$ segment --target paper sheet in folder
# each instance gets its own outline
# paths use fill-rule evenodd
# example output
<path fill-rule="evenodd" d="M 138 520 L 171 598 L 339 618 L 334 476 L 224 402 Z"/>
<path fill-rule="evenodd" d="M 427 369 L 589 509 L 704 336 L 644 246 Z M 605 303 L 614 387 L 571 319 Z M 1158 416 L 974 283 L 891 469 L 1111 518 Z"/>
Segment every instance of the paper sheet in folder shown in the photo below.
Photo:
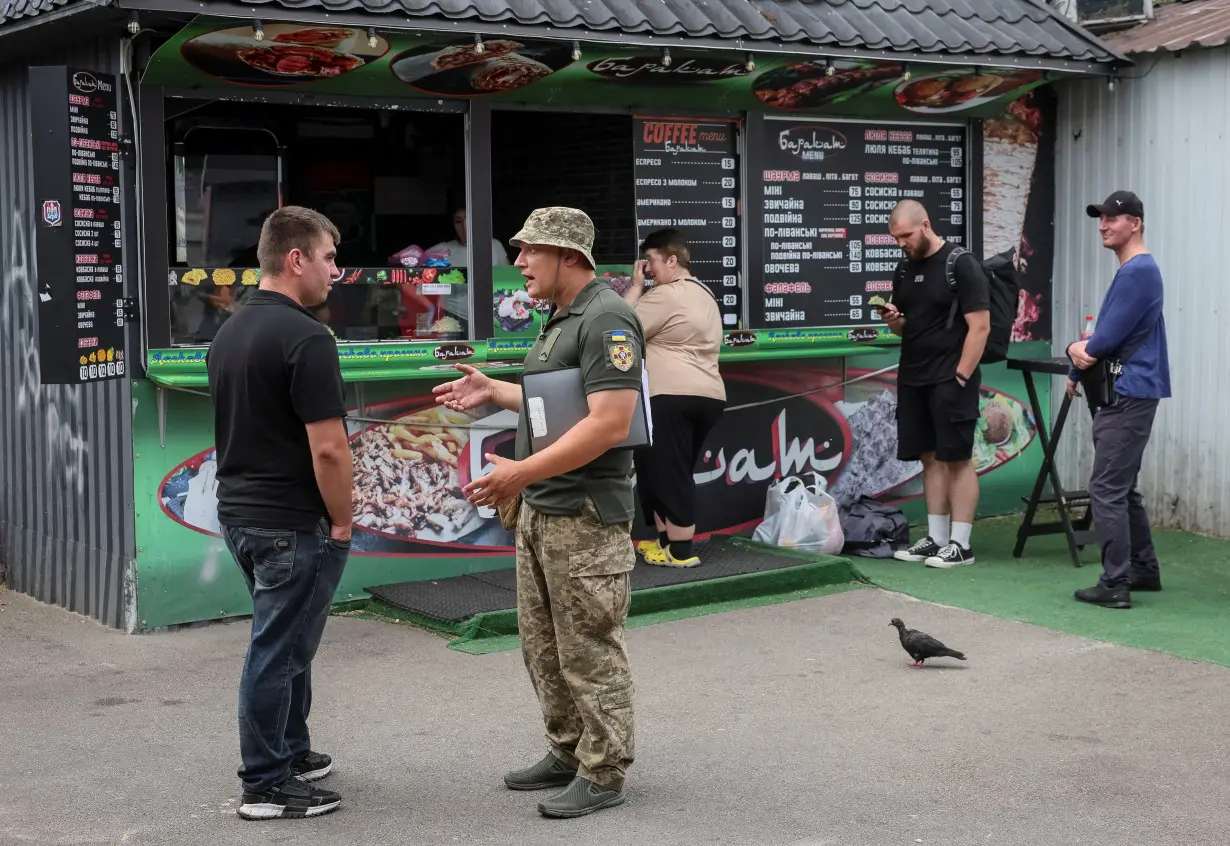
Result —
<path fill-rule="evenodd" d="M 562 369 L 522 375 L 522 385 L 532 452 L 537 452 L 553 444 L 564 434 L 590 413 L 579 367 Z M 652 444 L 652 421 L 645 402 L 649 390 L 647 372 L 642 366 L 641 384 L 628 437 L 612 449 L 631 449 Z"/>

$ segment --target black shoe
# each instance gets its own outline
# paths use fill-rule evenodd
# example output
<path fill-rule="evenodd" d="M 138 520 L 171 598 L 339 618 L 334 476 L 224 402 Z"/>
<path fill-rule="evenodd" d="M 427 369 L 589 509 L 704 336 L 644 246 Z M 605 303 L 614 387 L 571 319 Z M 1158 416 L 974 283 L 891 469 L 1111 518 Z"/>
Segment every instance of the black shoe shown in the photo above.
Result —
<path fill-rule="evenodd" d="M 576 777 L 577 769 L 570 766 L 549 752 L 540 762 L 528 768 L 507 773 L 503 778 L 508 789 L 525 791 L 538 790 L 567 785 Z"/>
<path fill-rule="evenodd" d="M 1160 576 L 1148 577 L 1150 576 L 1135 577 L 1131 577 L 1130 586 L 1130 591 L 1159 592 L 1163 589 L 1160 580 Z"/>
<path fill-rule="evenodd" d="M 331 773 L 332 767 L 332 761 L 331 757 L 322 753 L 309 751 L 304 757 L 293 762 L 290 769 L 291 776 L 299 778 L 306 782 L 322 779 Z"/>
<path fill-rule="evenodd" d="M 922 539 L 907 549 L 894 552 L 893 557 L 897 560 L 909 562 L 922 562 L 929 558 L 939 554 L 941 547 L 929 536 Z"/>
<path fill-rule="evenodd" d="M 1088 603 L 1114 609 L 1131 609 L 1130 591 L 1126 588 L 1108 588 L 1099 584 L 1093 587 L 1076 591 L 1074 595 L 1077 600 Z"/>
<path fill-rule="evenodd" d="M 936 554 L 925 559 L 925 566 L 932 568 L 947 569 L 975 564 L 976 560 L 971 548 L 964 547 L 957 542 L 953 541 L 939 550 Z"/>
<path fill-rule="evenodd" d="M 544 816 L 555 818 L 574 818 L 584 816 L 600 810 L 622 804 L 626 800 L 623 790 L 612 790 L 578 776 L 563 792 L 538 804 L 538 810 Z"/>
<path fill-rule="evenodd" d="M 243 803 L 237 812 L 240 817 L 249 820 L 262 820 L 282 818 L 296 819 L 322 815 L 337 809 L 342 799 L 337 793 L 309 786 L 300 779 L 291 777 L 281 784 L 261 793 L 243 793 Z"/>

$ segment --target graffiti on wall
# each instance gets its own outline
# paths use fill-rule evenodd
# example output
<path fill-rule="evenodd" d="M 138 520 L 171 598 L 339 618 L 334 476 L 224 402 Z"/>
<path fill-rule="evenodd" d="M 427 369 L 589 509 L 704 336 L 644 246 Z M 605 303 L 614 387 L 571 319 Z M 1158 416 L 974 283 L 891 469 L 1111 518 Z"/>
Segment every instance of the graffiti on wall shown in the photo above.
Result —
<path fill-rule="evenodd" d="M 85 487 L 85 460 L 89 444 L 82 432 L 82 385 L 42 385 L 40 377 L 38 347 L 38 315 L 35 299 L 36 279 L 29 239 L 21 210 L 14 210 L 12 214 L 8 252 L 0 283 L 0 331 L 4 332 L 10 371 L 15 381 L 16 393 L 10 400 L 18 418 L 31 419 L 35 422 L 30 428 L 36 441 L 27 448 L 27 454 L 37 456 L 42 467 L 50 470 L 59 481 L 64 492 L 83 495 Z"/>

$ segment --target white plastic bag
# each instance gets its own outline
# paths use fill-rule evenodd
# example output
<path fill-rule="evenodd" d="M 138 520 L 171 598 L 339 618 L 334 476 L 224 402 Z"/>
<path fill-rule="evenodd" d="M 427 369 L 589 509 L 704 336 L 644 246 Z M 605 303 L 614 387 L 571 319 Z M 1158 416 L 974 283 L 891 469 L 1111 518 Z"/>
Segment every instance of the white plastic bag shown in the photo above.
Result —
<path fill-rule="evenodd" d="M 810 473 L 806 482 L 803 477 L 791 476 L 774 483 L 767 491 L 765 519 L 755 530 L 753 537 L 756 541 L 793 549 L 824 554 L 839 554 L 844 546 L 844 536 L 840 523 L 840 517 L 836 501 L 827 493 L 825 480 L 816 473 Z"/>

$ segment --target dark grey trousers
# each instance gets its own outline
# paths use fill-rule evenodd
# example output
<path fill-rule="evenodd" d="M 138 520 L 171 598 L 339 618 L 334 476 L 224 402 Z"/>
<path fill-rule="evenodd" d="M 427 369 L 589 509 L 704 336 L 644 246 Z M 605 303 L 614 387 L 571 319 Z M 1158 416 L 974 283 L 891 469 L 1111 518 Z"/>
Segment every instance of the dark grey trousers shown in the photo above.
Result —
<path fill-rule="evenodd" d="M 1100 583 L 1109 588 L 1127 588 L 1132 577 L 1148 579 L 1157 578 L 1159 566 L 1154 548 L 1148 518 L 1136 482 L 1159 402 L 1158 400 L 1118 396 L 1115 404 L 1099 409 L 1093 421 L 1095 456 L 1089 488 L 1095 525 L 1101 547 L 1103 570 Z"/>

